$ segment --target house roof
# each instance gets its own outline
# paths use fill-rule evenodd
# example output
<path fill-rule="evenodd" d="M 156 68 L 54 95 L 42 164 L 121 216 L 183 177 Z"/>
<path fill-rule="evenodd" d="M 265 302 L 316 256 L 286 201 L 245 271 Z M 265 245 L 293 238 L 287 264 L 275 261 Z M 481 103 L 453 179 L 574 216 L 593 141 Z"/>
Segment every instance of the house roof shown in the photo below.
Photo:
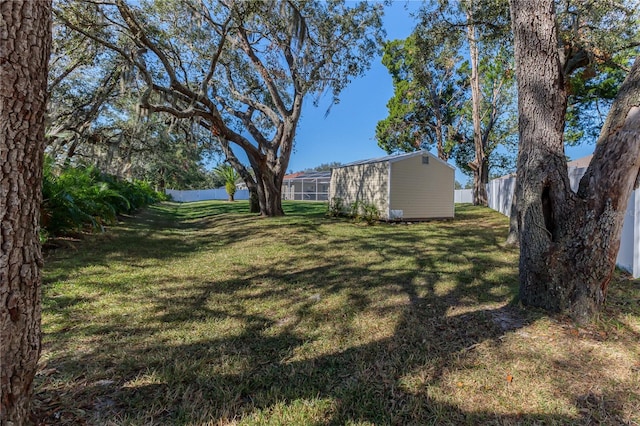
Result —
<path fill-rule="evenodd" d="M 287 180 L 296 178 L 303 174 L 303 172 L 295 172 L 297 173 L 288 174 L 283 177 L 284 180 Z"/>
<path fill-rule="evenodd" d="M 354 166 L 358 165 L 371 164 L 383 162 L 387 162 L 391 163 L 399 161 L 416 156 L 420 156 L 427 155 L 433 159 L 440 162 L 450 168 L 455 170 L 455 167 L 451 165 L 429 152 L 430 151 L 422 150 L 421 151 L 417 151 L 403 154 L 399 154 L 376 158 L 372 159 L 362 160 L 335 167 L 335 169 Z"/>
<path fill-rule="evenodd" d="M 330 179 L 331 177 L 331 171 L 323 171 L 321 172 L 299 172 L 287 175 L 284 176 L 283 180 L 292 180 L 313 179 L 325 179 L 323 178 Z"/>
<path fill-rule="evenodd" d="M 588 167 L 593 156 L 593 154 L 568 162 L 567 165 L 570 168 L 584 168 Z"/>
<path fill-rule="evenodd" d="M 584 168 L 588 167 L 593 156 L 593 154 L 574 160 L 567 162 L 567 166 L 569 169 L 576 168 Z M 511 173 L 497 178 L 495 179 L 505 179 L 517 176 L 515 173 Z"/>

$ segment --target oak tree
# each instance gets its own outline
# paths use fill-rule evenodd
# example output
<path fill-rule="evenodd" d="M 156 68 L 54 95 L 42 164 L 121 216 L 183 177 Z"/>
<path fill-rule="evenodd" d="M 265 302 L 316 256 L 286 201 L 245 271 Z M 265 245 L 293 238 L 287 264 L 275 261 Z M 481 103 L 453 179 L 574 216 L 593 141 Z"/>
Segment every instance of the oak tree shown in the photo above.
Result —
<path fill-rule="evenodd" d="M 640 59 L 636 59 L 621 87 L 599 136 L 593 158 L 575 193 L 571 190 L 564 151 L 564 133 L 566 113 L 568 72 L 576 64 L 569 60 L 575 56 L 565 54 L 572 47 L 562 44 L 558 38 L 555 4 L 554 0 L 511 0 L 511 13 L 515 39 L 515 53 L 518 88 L 519 131 L 520 135 L 516 192 L 520 250 L 520 299 L 526 305 L 542 307 L 548 310 L 568 312 L 578 321 L 588 321 L 603 303 L 612 276 L 619 247 L 622 225 L 630 193 L 637 186 L 640 167 Z"/>
<path fill-rule="evenodd" d="M 96 166 L 100 171 L 126 179 L 143 179 L 153 184 L 156 188 L 191 189 L 208 187 L 211 181 L 204 166 L 205 161 L 221 155 L 214 137 L 193 120 L 180 120 L 166 114 L 148 114 L 137 105 L 142 89 L 136 86 L 135 69 L 115 52 L 88 37 L 69 28 L 54 16 L 52 53 L 49 65 L 49 96 L 45 152 L 57 168 L 68 164 Z"/>
<path fill-rule="evenodd" d="M 335 103 L 350 79 L 365 72 L 376 51 L 381 32 L 381 5 L 365 3 L 302 1 L 263 1 L 259 2 L 171 0 L 153 2 L 116 0 L 108 1 L 69 2 L 60 7 L 58 14 L 68 27 L 116 51 L 136 69 L 140 83 L 146 88 L 140 104 L 149 111 L 169 113 L 176 117 L 194 119 L 218 139 L 227 160 L 239 173 L 258 200 L 260 213 L 267 216 L 282 215 L 281 184 L 287 169 L 303 104 L 328 92 Z M 234 149 L 239 149 L 247 156 L 253 174 L 242 164 Z"/>
<path fill-rule="evenodd" d="M 637 53 L 640 45 L 640 8 L 637 0 L 610 0 L 598 2 L 578 2 L 570 0 L 555 0 L 554 5 L 554 13 L 557 36 L 556 38 L 560 71 L 562 75 L 564 95 L 557 103 L 565 103 L 564 140 L 566 145 L 574 145 L 578 143 L 595 143 L 604 124 L 605 119 Z M 516 193 L 511 213 L 510 232 L 506 243 L 519 244 L 516 202 L 518 198 Z"/>

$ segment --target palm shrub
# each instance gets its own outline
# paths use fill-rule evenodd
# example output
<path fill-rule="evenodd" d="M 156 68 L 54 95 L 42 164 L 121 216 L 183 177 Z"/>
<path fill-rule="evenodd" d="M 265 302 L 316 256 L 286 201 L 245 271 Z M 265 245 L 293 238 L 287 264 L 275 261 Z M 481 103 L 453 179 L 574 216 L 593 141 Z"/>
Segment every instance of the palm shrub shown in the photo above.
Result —
<path fill-rule="evenodd" d="M 236 190 L 236 183 L 240 178 L 240 177 L 236 170 L 230 165 L 226 164 L 222 164 L 215 168 L 214 171 L 215 175 L 224 181 L 226 191 L 228 195 L 228 201 L 234 201 L 234 197 Z"/>
<path fill-rule="evenodd" d="M 362 211 L 361 217 L 368 225 L 372 225 L 380 220 L 380 212 L 376 205 L 372 203 L 363 203 L 361 207 Z"/>
<path fill-rule="evenodd" d="M 42 227 L 47 233 L 58 234 L 63 231 L 76 229 L 87 223 L 93 223 L 93 218 L 83 210 L 81 206 L 76 202 L 76 198 L 70 189 L 68 180 L 62 179 L 54 171 L 53 161 L 47 157 L 45 161 L 43 177 L 43 188 L 42 186 L 43 200 L 41 206 L 41 223 Z"/>
<path fill-rule="evenodd" d="M 105 225 L 112 224 L 117 220 L 118 215 L 131 213 L 137 209 L 161 200 L 166 200 L 166 195 L 155 192 L 147 182 L 137 181 L 128 182 L 111 175 L 104 174 L 94 167 L 77 167 L 67 166 L 56 172 L 54 164 L 52 160 L 46 158 L 45 163 L 43 183 L 43 200 L 41 212 L 41 223 L 45 234 L 60 234 L 65 232 L 83 229 L 103 230 Z"/>

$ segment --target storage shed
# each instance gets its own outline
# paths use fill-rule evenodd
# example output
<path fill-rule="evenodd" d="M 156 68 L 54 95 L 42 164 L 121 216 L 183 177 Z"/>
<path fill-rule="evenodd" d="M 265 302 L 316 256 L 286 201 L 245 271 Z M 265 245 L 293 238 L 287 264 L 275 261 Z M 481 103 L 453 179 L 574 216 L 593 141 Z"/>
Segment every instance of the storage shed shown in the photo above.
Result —
<path fill-rule="evenodd" d="M 378 209 L 383 220 L 418 220 L 454 217 L 454 194 L 455 168 L 427 151 L 420 151 L 410 153 L 360 161 L 332 169 L 329 200 L 339 199 L 345 207 L 356 202 L 374 204 Z"/>

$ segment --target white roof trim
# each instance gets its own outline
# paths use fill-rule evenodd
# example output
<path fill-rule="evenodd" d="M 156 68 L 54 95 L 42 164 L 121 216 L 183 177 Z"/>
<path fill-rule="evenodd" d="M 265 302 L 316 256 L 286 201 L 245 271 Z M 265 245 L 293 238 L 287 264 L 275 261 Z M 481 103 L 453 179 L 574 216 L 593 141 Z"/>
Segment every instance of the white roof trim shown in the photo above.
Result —
<path fill-rule="evenodd" d="M 422 151 L 417 151 L 403 154 L 393 155 L 372 159 L 362 160 L 346 164 L 341 166 L 335 167 L 335 169 L 354 166 L 368 164 L 372 164 L 382 162 L 387 162 L 392 163 L 400 161 L 416 156 L 420 156 L 427 155 L 433 159 L 441 163 L 454 170 L 456 168 L 445 161 L 439 158 L 430 152 L 425 150 L 420 150 Z"/>

